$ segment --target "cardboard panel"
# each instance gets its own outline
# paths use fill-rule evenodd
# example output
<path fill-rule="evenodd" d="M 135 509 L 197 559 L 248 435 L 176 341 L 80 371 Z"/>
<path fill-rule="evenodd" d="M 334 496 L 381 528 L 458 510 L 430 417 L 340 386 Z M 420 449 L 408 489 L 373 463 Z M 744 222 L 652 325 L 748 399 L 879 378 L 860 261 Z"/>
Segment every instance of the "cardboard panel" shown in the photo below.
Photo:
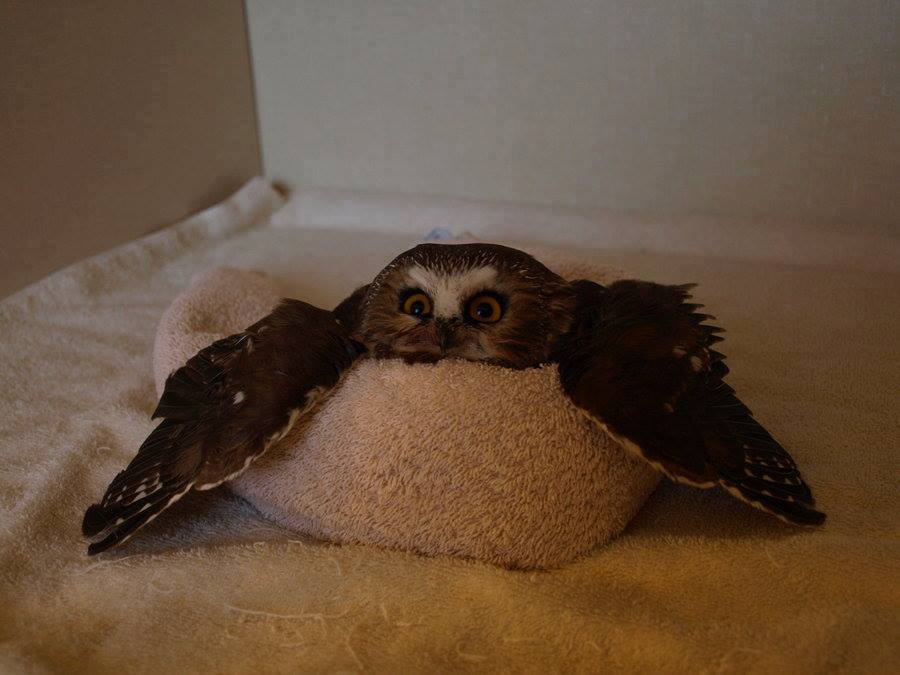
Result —
<path fill-rule="evenodd" d="M 192 2 L 165 0 L 142 3 L 124 3 L 109 0 L 85 2 L 5 2 L 0 23 L 0 272 L 0 296 L 68 263 L 135 237 L 217 202 L 261 170 L 243 5 L 239 0 Z"/>
<path fill-rule="evenodd" d="M 654 0 L 635 2 L 485 0 L 318 2 L 311 0 L 247 0 L 266 173 L 294 185 L 366 189 L 612 209 L 665 216 L 702 214 L 897 228 L 900 223 L 900 49 L 897 2 L 825 0 L 719 2 Z"/>

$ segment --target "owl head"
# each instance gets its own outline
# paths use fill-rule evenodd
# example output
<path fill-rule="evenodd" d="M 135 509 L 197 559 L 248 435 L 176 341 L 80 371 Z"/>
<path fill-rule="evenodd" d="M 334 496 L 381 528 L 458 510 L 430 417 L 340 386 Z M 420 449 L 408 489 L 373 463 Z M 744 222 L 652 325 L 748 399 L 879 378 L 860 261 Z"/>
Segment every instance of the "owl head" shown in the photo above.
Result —
<path fill-rule="evenodd" d="M 511 248 L 489 244 L 422 244 L 396 257 L 363 292 L 359 330 L 362 340 L 377 358 L 399 357 L 409 362 L 432 362 L 445 358 L 457 358 L 519 368 L 534 366 L 546 361 L 554 339 L 568 329 L 573 301 L 570 285 L 529 255 Z"/>

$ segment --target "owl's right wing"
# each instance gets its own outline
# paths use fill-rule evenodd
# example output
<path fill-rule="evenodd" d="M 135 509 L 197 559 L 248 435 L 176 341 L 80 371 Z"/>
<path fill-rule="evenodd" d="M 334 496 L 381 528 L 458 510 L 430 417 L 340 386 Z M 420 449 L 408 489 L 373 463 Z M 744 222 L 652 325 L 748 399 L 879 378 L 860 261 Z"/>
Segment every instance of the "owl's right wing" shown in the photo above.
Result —
<path fill-rule="evenodd" d="M 794 524 L 816 525 L 826 517 L 814 508 L 813 496 L 790 455 L 753 416 L 723 379 L 728 372 L 723 356 L 712 347 L 721 340 L 719 328 L 705 323 L 709 316 L 694 311 L 700 306 L 689 302 L 691 286 L 667 286 L 641 281 L 620 281 L 605 287 L 586 280 L 571 284 L 577 301 L 571 329 L 559 340 L 554 353 L 564 391 L 573 402 L 626 447 L 675 480 L 704 488 L 720 485 L 740 499 Z"/>
<path fill-rule="evenodd" d="M 322 310 L 298 300 L 283 300 L 269 315 L 240 333 L 221 339 L 200 351 L 169 376 L 153 418 L 163 418 L 140 447 L 131 463 L 113 479 L 100 502 L 87 508 L 82 525 L 84 536 L 99 539 L 89 546 L 88 554 L 95 554 L 125 541 L 137 530 L 191 490 L 209 489 L 239 475 L 250 463 L 312 411 L 318 401 L 327 395 L 363 350 L 340 320 L 351 321 L 352 311 L 338 313 Z"/>

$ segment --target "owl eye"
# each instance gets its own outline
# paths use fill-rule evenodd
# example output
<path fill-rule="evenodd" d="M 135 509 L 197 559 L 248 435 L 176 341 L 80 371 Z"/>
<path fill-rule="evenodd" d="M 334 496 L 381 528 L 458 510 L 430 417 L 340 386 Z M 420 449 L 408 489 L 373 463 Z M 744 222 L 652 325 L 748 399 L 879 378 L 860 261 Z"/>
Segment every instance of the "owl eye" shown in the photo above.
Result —
<path fill-rule="evenodd" d="M 432 310 L 431 302 L 428 296 L 421 292 L 414 292 L 403 300 L 402 311 L 407 314 L 418 317 L 430 315 Z"/>
<path fill-rule="evenodd" d="M 473 297 L 468 304 L 468 314 L 471 319 L 481 323 L 492 323 L 496 322 L 501 318 L 503 311 L 500 303 L 497 298 L 491 295 L 484 294 Z"/>

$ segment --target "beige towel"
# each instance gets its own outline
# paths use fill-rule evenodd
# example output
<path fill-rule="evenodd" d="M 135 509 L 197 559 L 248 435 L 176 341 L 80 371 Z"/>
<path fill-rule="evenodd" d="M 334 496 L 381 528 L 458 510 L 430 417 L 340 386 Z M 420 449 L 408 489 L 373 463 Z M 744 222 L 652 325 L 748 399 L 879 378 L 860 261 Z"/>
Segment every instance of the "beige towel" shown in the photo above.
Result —
<path fill-rule="evenodd" d="M 645 251 L 620 250 L 637 243 L 618 219 L 591 223 L 565 234 L 565 213 L 516 208 L 504 222 L 545 222 L 544 240 L 564 235 L 597 243 L 577 249 L 579 259 L 624 267 L 637 276 L 669 283 L 699 281 L 697 296 L 728 330 L 729 382 L 799 462 L 829 520 L 815 532 L 790 527 L 715 490 L 700 491 L 664 480 L 620 536 L 571 563 L 547 572 L 518 572 L 451 556 L 429 557 L 367 545 L 331 545 L 275 527 L 227 489 L 191 495 L 121 548 L 100 558 L 87 558 L 79 519 L 148 434 L 155 400 L 149 357 L 160 316 L 197 272 L 222 264 L 267 271 L 284 286 L 279 291 L 327 307 L 339 302 L 346 289 L 373 277 L 388 258 L 414 243 L 409 234 L 314 229 L 328 202 L 273 227 L 267 221 L 281 198 L 258 179 L 221 205 L 168 229 L 62 271 L 0 304 L 0 672 L 284 672 L 851 673 L 895 672 L 900 661 L 900 522 L 897 336 L 900 332 L 900 236 L 882 237 L 875 259 L 808 262 L 823 239 L 784 240 L 778 224 L 748 223 L 742 232 L 759 241 L 767 231 L 776 261 L 742 255 L 741 238 L 722 250 L 696 240 L 722 241 L 720 221 L 694 222 L 693 230 L 658 223 Z M 502 234 L 479 209 L 433 221 L 431 208 L 416 218 L 418 234 L 439 225 L 497 240 Z M 340 218 L 363 224 L 372 208 L 342 197 Z M 386 223 L 402 215 L 381 212 Z"/>
<path fill-rule="evenodd" d="M 233 489 L 278 523 L 311 536 L 344 543 L 367 543 L 431 554 L 448 554 L 476 558 L 508 567 L 543 568 L 560 566 L 620 533 L 659 481 L 657 473 L 625 452 L 605 434 L 595 429 L 562 394 L 555 366 L 520 371 L 460 361 L 411 366 L 398 361 L 361 360 L 304 431 L 289 436 L 233 484 Z M 158 393 L 167 374 L 208 343 L 246 327 L 266 314 L 279 297 L 274 285 L 255 273 L 221 267 L 199 275 L 162 316 L 155 344 L 154 369 Z M 559 271 L 608 279 L 609 271 L 568 264 Z"/>

